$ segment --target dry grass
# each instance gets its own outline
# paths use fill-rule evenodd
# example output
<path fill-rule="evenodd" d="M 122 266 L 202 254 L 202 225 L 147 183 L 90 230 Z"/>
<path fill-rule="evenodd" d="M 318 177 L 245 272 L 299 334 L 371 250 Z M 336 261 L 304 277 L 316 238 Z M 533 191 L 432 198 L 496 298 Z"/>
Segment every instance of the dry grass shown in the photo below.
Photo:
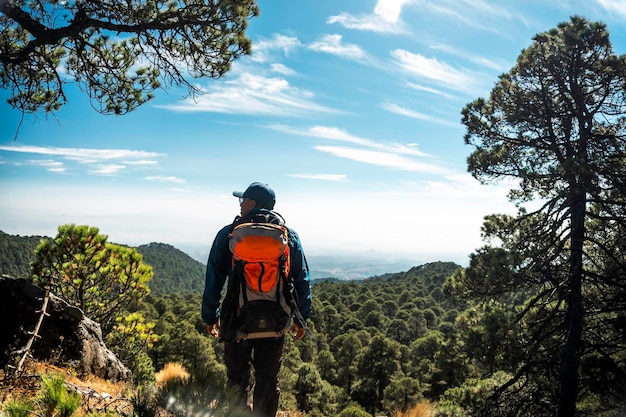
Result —
<path fill-rule="evenodd" d="M 169 363 L 164 366 L 164 368 L 155 375 L 156 383 L 157 387 L 164 387 L 173 382 L 185 383 L 190 379 L 190 375 L 187 371 L 181 364 L 175 363 Z"/>
<path fill-rule="evenodd" d="M 395 417 L 430 417 L 432 413 L 433 409 L 433 405 L 426 401 L 424 401 L 419 403 L 413 408 L 402 413 L 400 413 Z"/>
<path fill-rule="evenodd" d="M 130 406 L 127 397 L 131 386 L 125 383 L 113 382 L 90 376 L 83 379 L 79 378 L 72 369 L 58 367 L 44 362 L 32 361 L 27 361 L 19 377 L 14 377 L 0 372 L 0 408 L 11 401 L 19 402 L 36 399 L 42 385 L 40 385 L 41 375 L 62 375 L 68 388 L 81 394 L 82 402 L 74 417 L 83 417 L 90 411 L 95 411 L 107 409 L 112 410 L 128 411 Z"/>

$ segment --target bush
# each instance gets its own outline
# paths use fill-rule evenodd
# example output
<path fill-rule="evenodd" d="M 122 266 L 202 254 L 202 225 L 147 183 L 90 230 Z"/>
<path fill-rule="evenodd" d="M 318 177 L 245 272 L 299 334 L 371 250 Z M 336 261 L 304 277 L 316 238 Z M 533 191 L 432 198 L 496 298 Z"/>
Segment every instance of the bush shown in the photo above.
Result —
<path fill-rule="evenodd" d="M 342 411 L 338 416 L 339 417 L 371 417 L 370 414 L 360 407 L 358 406 L 350 406 Z"/>
<path fill-rule="evenodd" d="M 32 413 L 33 406 L 32 402 L 25 402 L 11 401 L 3 407 L 1 416 L 6 417 L 30 417 L 31 411 Z"/>
<path fill-rule="evenodd" d="M 42 375 L 41 380 L 41 391 L 38 398 L 43 408 L 45 417 L 69 417 L 80 407 L 81 397 L 79 393 L 68 391 L 63 376 L 59 375 Z"/>

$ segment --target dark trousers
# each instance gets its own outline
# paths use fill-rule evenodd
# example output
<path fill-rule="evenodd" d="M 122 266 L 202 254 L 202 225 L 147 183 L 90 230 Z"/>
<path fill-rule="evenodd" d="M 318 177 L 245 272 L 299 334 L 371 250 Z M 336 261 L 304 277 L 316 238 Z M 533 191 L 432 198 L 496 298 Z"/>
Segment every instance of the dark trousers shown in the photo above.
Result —
<path fill-rule="evenodd" d="M 284 351 L 284 336 L 277 338 L 254 339 L 238 342 L 226 342 L 224 348 L 224 356 L 227 369 L 228 385 L 237 391 L 238 397 L 243 405 L 247 404 L 248 393 L 251 389 L 251 367 L 254 367 L 255 386 L 253 392 L 253 415 L 259 417 L 276 417 L 280 392 L 278 384 L 279 380 L 278 376 L 282 362 Z"/>

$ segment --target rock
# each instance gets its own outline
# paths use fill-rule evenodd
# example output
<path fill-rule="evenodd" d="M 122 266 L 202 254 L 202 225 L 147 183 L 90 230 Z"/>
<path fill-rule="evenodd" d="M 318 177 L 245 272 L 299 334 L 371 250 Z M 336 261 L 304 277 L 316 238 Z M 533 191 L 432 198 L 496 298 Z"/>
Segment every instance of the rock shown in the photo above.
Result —
<path fill-rule="evenodd" d="M 33 358 L 59 365 L 71 366 L 77 370 L 81 377 L 91 374 L 101 378 L 116 381 L 129 381 L 132 377 L 131 371 L 105 346 L 99 324 L 84 315 L 81 309 L 70 305 L 62 299 L 51 293 L 46 311 L 49 315 L 44 318 L 39 331 L 39 337 L 32 343 L 31 352 Z M 0 279 L 0 350 L 0 367 L 4 368 L 9 364 L 16 365 L 23 353 L 16 353 L 26 346 L 40 317 L 45 293 L 42 289 L 24 279 L 17 279 L 3 275 Z"/>

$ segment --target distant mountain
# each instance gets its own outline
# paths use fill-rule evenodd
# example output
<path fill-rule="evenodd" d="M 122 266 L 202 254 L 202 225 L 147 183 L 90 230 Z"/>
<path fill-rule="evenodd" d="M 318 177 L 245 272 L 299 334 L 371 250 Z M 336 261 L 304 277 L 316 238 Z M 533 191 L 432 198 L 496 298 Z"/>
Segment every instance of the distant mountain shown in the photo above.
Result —
<path fill-rule="evenodd" d="M 411 283 L 411 281 L 417 281 L 422 282 L 427 286 L 441 288 L 447 278 L 460 268 L 463 267 L 453 262 L 433 262 L 410 268 L 410 269 L 405 272 L 393 274 L 386 274 L 379 276 L 369 278 L 368 281 L 406 281 L 406 283 Z"/>
<path fill-rule="evenodd" d="M 203 291 L 204 283 L 205 266 L 174 247 L 163 243 L 151 243 L 135 248 L 142 255 L 144 262 L 152 266 L 154 275 L 149 285 L 152 291 L 157 294 L 174 293 L 199 292 Z M 50 239 L 50 237 L 10 235 L 0 231 L 0 274 L 27 279 L 31 279 L 30 264 L 35 259 L 34 252 L 41 239 Z"/>
<path fill-rule="evenodd" d="M 374 254 L 367 252 L 362 254 L 323 256 L 318 255 L 314 256 L 307 256 L 310 272 L 311 279 L 334 278 L 341 280 L 357 280 L 390 273 L 396 273 L 406 271 L 417 265 L 416 261 L 408 259 L 394 259 L 378 254 Z"/>
<path fill-rule="evenodd" d="M 192 258 L 188 255 L 173 246 L 162 243 L 152 243 L 139 246 L 135 249 L 142 254 L 144 262 L 152 266 L 154 275 L 149 285 L 152 291 L 157 294 L 199 292 L 203 291 L 204 287 L 205 265 Z"/>
<path fill-rule="evenodd" d="M 30 264 L 34 259 L 34 253 L 35 249 L 43 237 L 41 236 L 30 236 L 10 235 L 0 231 L 0 274 L 12 276 L 16 278 L 20 278 L 29 279 L 31 275 L 30 270 Z"/>

